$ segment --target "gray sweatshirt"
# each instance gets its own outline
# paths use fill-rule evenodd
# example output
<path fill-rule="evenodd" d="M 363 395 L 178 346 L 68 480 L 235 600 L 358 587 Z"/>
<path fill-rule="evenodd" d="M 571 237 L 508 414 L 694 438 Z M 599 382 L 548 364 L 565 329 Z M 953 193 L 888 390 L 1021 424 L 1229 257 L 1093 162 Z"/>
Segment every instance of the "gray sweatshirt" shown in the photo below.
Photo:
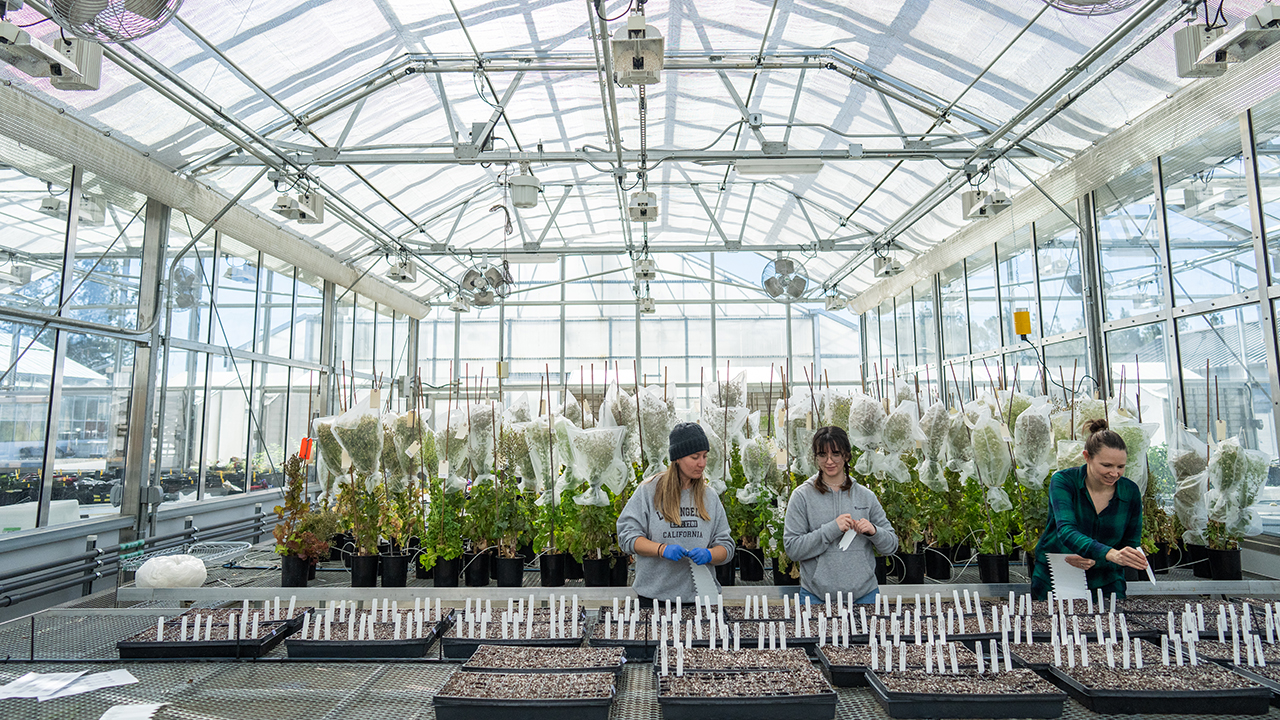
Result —
<path fill-rule="evenodd" d="M 734 545 L 723 506 L 717 494 L 709 488 L 704 489 L 704 504 L 710 520 L 702 520 L 698 515 L 692 490 L 682 489 L 680 504 L 682 521 L 674 524 L 663 519 L 654 504 L 656 477 L 638 486 L 620 515 L 617 524 L 618 542 L 622 551 L 636 556 L 635 592 L 641 596 L 663 600 L 680 597 L 689 602 L 696 594 L 688 558 L 673 562 L 661 557 L 640 556 L 635 551 L 636 538 L 644 537 L 654 542 L 680 546 L 689 549 L 721 546 L 727 549 L 727 561 L 733 558 Z"/>
<path fill-rule="evenodd" d="M 784 545 L 787 555 L 800 565 L 802 587 L 820 598 L 827 593 L 852 592 L 856 600 L 877 588 L 874 567 L 875 550 L 886 556 L 898 549 L 898 540 L 875 494 L 855 481 L 849 490 L 822 493 L 814 485 L 815 475 L 792 491 L 786 510 L 784 533 Z M 838 547 L 844 534 L 839 528 L 835 519 L 846 512 L 856 520 L 866 518 L 876 527 L 876 535 L 869 537 L 859 533 L 845 552 Z"/>

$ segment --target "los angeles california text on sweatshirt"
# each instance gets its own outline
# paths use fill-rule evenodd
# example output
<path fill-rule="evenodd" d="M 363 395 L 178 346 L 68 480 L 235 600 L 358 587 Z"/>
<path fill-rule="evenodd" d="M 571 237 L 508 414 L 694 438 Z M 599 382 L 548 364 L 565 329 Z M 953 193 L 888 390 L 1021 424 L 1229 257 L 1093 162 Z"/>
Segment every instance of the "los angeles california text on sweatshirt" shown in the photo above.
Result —
<path fill-rule="evenodd" d="M 821 492 L 814 486 L 812 477 L 792 491 L 786 510 L 784 530 L 784 546 L 788 556 L 800 564 L 801 586 L 818 597 L 824 597 L 826 593 L 852 592 L 856 600 L 877 588 L 874 567 L 875 550 L 888 556 L 897 550 L 898 540 L 875 494 L 855 481 L 848 491 Z M 844 534 L 837 525 L 836 517 L 847 512 L 855 519 L 868 519 L 876 529 L 875 536 L 857 535 L 846 551 L 838 547 Z"/>
<path fill-rule="evenodd" d="M 696 594 L 688 559 L 673 562 L 661 557 L 639 556 L 635 551 L 636 538 L 644 537 L 654 542 L 680 546 L 686 549 L 724 547 L 727 551 L 727 562 L 732 560 L 735 545 L 730 533 L 726 515 L 719 497 L 709 488 L 704 488 L 704 504 L 710 520 L 703 520 L 698 514 L 692 490 L 683 489 L 680 498 L 680 518 L 673 522 L 661 517 L 654 503 L 654 493 L 658 479 L 654 478 L 638 486 L 620 515 L 617 524 L 618 541 L 622 551 L 636 556 L 636 574 L 633 589 L 641 596 L 662 600 L 680 598 L 688 601 Z"/>

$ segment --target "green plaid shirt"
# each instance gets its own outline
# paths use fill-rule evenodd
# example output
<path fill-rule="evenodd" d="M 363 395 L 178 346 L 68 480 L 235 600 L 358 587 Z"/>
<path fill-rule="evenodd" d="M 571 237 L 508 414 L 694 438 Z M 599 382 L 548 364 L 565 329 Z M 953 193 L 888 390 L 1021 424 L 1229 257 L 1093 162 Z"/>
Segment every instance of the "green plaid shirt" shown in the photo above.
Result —
<path fill-rule="evenodd" d="M 1142 533 L 1142 498 L 1137 485 L 1126 477 L 1120 478 L 1115 487 L 1115 494 L 1101 513 L 1097 513 L 1085 483 L 1086 465 L 1058 471 L 1051 477 L 1049 491 L 1049 517 L 1036 549 L 1036 561 L 1032 577 L 1032 594 L 1038 599 L 1043 599 L 1052 587 L 1046 553 L 1071 553 L 1096 561 L 1095 566 L 1086 572 L 1090 589 L 1102 588 L 1105 594 L 1116 593 L 1119 598 L 1125 597 L 1124 568 L 1106 560 L 1106 553 L 1113 548 L 1139 547 Z"/>

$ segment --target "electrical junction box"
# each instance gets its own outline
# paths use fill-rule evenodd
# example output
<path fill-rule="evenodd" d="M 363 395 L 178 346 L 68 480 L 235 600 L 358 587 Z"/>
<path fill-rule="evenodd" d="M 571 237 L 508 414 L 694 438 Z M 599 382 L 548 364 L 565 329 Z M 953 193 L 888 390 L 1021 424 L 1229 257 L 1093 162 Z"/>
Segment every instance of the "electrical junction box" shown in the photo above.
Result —
<path fill-rule="evenodd" d="M 658 214 L 657 198 L 655 193 L 649 192 L 637 192 L 632 194 L 628 208 L 630 219 L 634 222 L 651 222 L 657 220 Z"/>
<path fill-rule="evenodd" d="M 1208 31 L 1205 24 L 1190 24 L 1175 32 L 1174 37 L 1175 63 L 1178 77 L 1189 78 L 1215 77 L 1223 74 L 1227 71 L 1226 52 L 1222 50 L 1215 54 L 1214 61 L 1199 63 L 1197 61 L 1204 48 L 1224 33 L 1226 28 L 1216 28 Z"/>
<path fill-rule="evenodd" d="M 0 60 L 8 63 L 30 77 L 60 77 L 78 74 L 78 70 L 67 57 L 39 39 L 33 37 L 27 32 L 13 23 L 0 20 Z"/>
<path fill-rule="evenodd" d="M 76 91 L 91 91 L 100 89 L 103 48 L 98 43 L 75 37 L 65 38 L 59 33 L 49 37 L 50 44 L 65 57 L 78 70 L 50 78 L 52 86 L 61 90 Z"/>
<path fill-rule="evenodd" d="M 635 276 L 637 281 L 651 281 L 656 279 L 656 263 L 650 258 L 644 258 L 636 262 L 635 271 Z"/>
<path fill-rule="evenodd" d="M 628 17 L 626 26 L 615 32 L 611 40 L 614 65 L 614 78 L 617 83 L 623 86 L 654 84 L 660 82 L 664 61 L 664 40 L 655 27 L 645 24 L 645 16 L 634 12 Z"/>
<path fill-rule="evenodd" d="M 973 190 L 962 193 L 962 202 L 963 214 L 966 219 L 985 219 L 995 215 L 1011 206 L 1011 201 L 1006 194 L 1000 191 L 993 191 Z"/>

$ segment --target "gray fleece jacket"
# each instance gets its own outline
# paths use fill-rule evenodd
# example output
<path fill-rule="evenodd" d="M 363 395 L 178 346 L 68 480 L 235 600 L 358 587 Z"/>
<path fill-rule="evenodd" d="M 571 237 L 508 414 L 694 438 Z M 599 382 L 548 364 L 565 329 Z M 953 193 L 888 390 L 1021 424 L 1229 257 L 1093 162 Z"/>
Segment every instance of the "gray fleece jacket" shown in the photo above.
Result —
<path fill-rule="evenodd" d="M 792 491 L 786 510 L 783 541 L 787 555 L 800 565 L 802 587 L 820 598 L 827 593 L 852 592 L 856 599 L 877 588 L 874 567 L 875 550 L 886 556 L 896 551 L 898 540 L 875 494 L 855 481 L 849 490 L 822 493 L 814 485 L 815 475 Z M 847 550 L 843 551 L 838 547 L 844 534 L 837 525 L 836 518 L 846 512 L 856 519 L 866 518 L 877 528 L 874 536 L 857 535 Z"/>
<path fill-rule="evenodd" d="M 703 520 L 698 515 L 692 490 L 682 490 L 680 503 L 681 520 L 672 524 L 661 517 L 654 504 L 656 477 L 638 486 L 620 515 L 617 524 L 618 542 L 623 552 L 635 555 L 636 573 L 633 589 L 641 596 L 662 600 L 680 598 L 689 601 L 696 595 L 688 558 L 673 562 L 660 557 L 639 556 L 635 551 L 636 538 L 644 537 L 654 542 L 681 546 L 687 549 L 725 547 L 728 553 L 726 562 L 733 559 L 734 545 L 723 506 L 718 496 L 709 488 L 704 489 L 704 506 L 711 519 Z"/>

